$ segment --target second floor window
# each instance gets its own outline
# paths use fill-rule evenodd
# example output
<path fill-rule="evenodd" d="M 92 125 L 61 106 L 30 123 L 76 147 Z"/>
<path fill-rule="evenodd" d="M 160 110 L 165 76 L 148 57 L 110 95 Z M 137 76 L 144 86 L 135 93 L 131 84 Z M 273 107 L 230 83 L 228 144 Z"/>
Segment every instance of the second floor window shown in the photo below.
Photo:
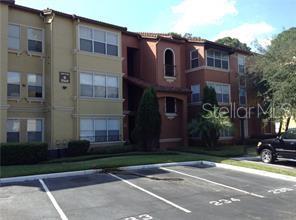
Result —
<path fill-rule="evenodd" d="M 165 102 L 166 109 L 165 107 L 165 112 L 169 114 L 175 114 L 177 112 L 176 109 L 176 99 L 172 97 L 166 97 L 165 101 L 166 103 Z"/>
<path fill-rule="evenodd" d="M 27 32 L 28 40 L 28 51 L 33 52 L 42 53 L 43 49 L 43 34 L 42 30 L 33 28 L 28 28 Z"/>
<path fill-rule="evenodd" d="M 239 102 L 241 105 L 245 105 L 246 103 L 246 88 L 239 88 Z"/>
<path fill-rule="evenodd" d="M 191 93 L 192 91 L 191 98 L 191 102 L 194 103 L 201 101 L 200 100 L 200 85 L 198 84 L 194 85 L 191 85 Z"/>
<path fill-rule="evenodd" d="M 228 62 L 229 57 L 227 53 L 216 50 L 207 50 L 207 66 L 216 67 L 214 68 L 219 68 L 223 69 L 228 70 L 229 66 L 229 60 Z"/>
<path fill-rule="evenodd" d="M 118 98 L 119 96 L 119 88 L 118 77 L 114 76 L 109 76 L 97 74 L 89 73 L 81 73 L 80 76 L 80 93 L 81 97 L 105 98 Z"/>
<path fill-rule="evenodd" d="M 198 67 L 199 63 L 198 65 L 198 50 L 192 50 L 190 53 L 190 68 L 194 68 Z"/>
<path fill-rule="evenodd" d="M 8 72 L 7 77 L 7 96 L 10 97 L 19 97 L 20 95 L 20 73 L 12 72 Z"/>
<path fill-rule="evenodd" d="M 8 49 L 17 50 L 21 49 L 20 48 L 20 27 L 19 25 L 15 25 L 9 24 L 8 27 Z"/>
<path fill-rule="evenodd" d="M 172 49 L 166 49 L 164 53 L 164 72 L 165 76 L 170 77 L 175 77 L 175 60 L 174 53 Z"/>
<path fill-rule="evenodd" d="M 20 140 L 20 120 L 16 119 L 8 119 L 6 123 L 7 137 L 7 142 L 19 142 Z"/>
<path fill-rule="evenodd" d="M 28 97 L 33 98 L 42 98 L 43 96 L 42 78 L 42 75 L 38 74 L 28 74 Z"/>
<path fill-rule="evenodd" d="M 207 83 L 208 86 L 214 88 L 216 92 L 217 101 L 220 103 L 223 103 L 228 104 L 230 101 L 230 85 L 223 84 L 217 83 Z"/>
<path fill-rule="evenodd" d="M 102 30 L 89 28 L 88 27 L 80 26 L 79 29 L 80 46 L 80 50 L 83 51 L 94 53 L 104 54 L 114 56 L 118 56 L 118 34 L 111 32 L 107 32 Z"/>

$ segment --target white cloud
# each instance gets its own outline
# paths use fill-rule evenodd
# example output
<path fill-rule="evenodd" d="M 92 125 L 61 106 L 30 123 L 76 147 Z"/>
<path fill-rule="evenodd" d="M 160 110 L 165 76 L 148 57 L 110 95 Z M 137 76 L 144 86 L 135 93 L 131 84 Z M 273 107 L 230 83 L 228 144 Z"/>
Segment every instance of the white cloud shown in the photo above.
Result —
<path fill-rule="evenodd" d="M 221 19 L 227 15 L 237 15 L 238 12 L 235 6 L 235 0 L 182 0 L 182 2 L 177 5 L 171 7 L 172 12 L 175 17 L 175 21 L 172 30 L 178 32 L 182 33 L 189 32 L 193 28 L 195 28 L 212 24 L 217 24 Z"/>
<path fill-rule="evenodd" d="M 264 47 L 268 46 L 270 44 L 271 38 L 271 34 L 274 30 L 274 29 L 271 25 L 266 23 L 267 22 L 260 22 L 258 23 L 245 23 L 235 28 L 223 31 L 218 34 L 214 40 L 216 40 L 220 38 L 227 37 L 227 36 L 239 39 L 241 42 L 246 43 L 249 45 L 255 40 L 257 40 L 260 45 Z"/>

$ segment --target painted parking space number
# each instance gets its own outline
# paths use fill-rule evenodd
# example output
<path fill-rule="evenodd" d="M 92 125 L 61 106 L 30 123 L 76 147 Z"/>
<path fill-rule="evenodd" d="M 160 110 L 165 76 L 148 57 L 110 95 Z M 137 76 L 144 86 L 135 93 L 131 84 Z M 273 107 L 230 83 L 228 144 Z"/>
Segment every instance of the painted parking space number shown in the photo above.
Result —
<path fill-rule="evenodd" d="M 280 188 L 276 189 L 270 190 L 268 191 L 269 193 L 278 194 L 283 193 L 291 191 L 293 191 L 293 189 L 289 188 Z"/>
<path fill-rule="evenodd" d="M 241 199 L 231 198 L 229 199 L 222 199 L 215 201 L 211 201 L 208 203 L 216 206 L 220 206 L 225 204 L 229 204 L 235 202 L 239 202 L 240 200 Z"/>
<path fill-rule="evenodd" d="M 132 216 L 133 217 L 128 217 L 123 220 L 152 220 L 153 218 L 153 217 L 147 214 L 142 214 L 134 217 Z"/>

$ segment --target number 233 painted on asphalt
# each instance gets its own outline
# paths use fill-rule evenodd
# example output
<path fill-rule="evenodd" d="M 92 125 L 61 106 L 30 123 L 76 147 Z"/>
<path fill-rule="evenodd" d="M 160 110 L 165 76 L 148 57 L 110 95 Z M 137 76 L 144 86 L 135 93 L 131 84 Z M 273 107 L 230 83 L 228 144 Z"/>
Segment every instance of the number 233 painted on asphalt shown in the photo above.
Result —
<path fill-rule="evenodd" d="M 240 201 L 240 199 L 232 198 L 228 199 L 221 199 L 217 201 L 211 201 L 208 203 L 216 206 L 220 206 L 225 204 L 229 204 L 231 203 Z"/>
<path fill-rule="evenodd" d="M 141 214 L 141 215 L 134 217 L 128 217 L 123 220 L 152 220 L 153 218 L 153 217 L 147 214 Z"/>

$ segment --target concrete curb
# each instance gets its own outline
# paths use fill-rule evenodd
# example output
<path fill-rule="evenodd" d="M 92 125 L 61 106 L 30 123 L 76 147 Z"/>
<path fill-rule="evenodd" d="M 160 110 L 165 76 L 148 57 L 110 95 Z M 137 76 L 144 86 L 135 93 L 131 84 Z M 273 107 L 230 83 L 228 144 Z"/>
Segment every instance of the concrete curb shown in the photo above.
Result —
<path fill-rule="evenodd" d="M 84 170 L 80 171 L 64 172 L 58 173 L 42 174 L 38 175 L 22 176 L 17 177 L 1 178 L 0 180 L 0 184 L 7 183 L 14 183 L 18 182 L 31 181 L 41 179 L 46 179 L 62 177 L 80 176 L 92 174 L 103 171 L 101 170 L 103 169 L 94 169 L 90 170 Z"/>
<path fill-rule="evenodd" d="M 213 167 L 217 167 L 241 172 L 273 178 L 282 180 L 296 182 L 296 177 L 289 176 L 270 172 L 248 168 L 231 165 L 206 161 L 189 161 L 185 162 L 178 162 L 168 163 L 152 164 L 121 167 L 117 169 L 122 170 L 126 170 L 124 171 L 132 170 L 147 169 L 163 167 L 178 166 L 185 166 L 204 165 Z M 36 175 L 5 178 L 0 179 L 0 184 L 7 183 L 12 183 L 28 181 L 36 180 L 41 179 L 46 179 L 62 177 L 80 176 L 92 174 L 102 172 L 102 169 L 91 169 L 93 170 L 88 170 L 68 172 L 56 173 Z"/>

